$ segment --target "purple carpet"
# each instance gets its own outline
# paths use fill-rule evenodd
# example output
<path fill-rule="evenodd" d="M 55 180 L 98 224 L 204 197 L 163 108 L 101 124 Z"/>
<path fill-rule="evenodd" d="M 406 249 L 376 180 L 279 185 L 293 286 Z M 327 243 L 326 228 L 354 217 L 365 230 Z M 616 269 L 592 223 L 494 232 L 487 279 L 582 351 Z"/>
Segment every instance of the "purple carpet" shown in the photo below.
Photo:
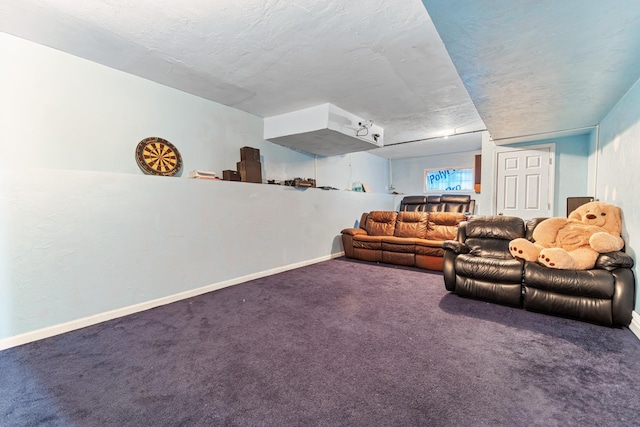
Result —
<path fill-rule="evenodd" d="M 626 328 L 614 329 L 459 297 L 446 292 L 440 273 L 350 260 L 341 258 L 282 273 L 30 344 L 0 352 L 0 426 L 508 426 L 640 426 L 640 341 Z"/>

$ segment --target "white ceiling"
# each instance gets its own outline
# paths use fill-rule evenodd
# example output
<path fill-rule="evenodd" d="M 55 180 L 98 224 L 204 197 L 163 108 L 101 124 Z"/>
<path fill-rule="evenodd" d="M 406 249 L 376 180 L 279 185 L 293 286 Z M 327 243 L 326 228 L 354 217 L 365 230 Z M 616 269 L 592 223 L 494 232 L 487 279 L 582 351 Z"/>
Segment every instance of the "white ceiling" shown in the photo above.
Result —
<path fill-rule="evenodd" d="M 580 129 L 598 124 L 606 114 L 640 77 L 640 0 L 452 0 L 423 0 L 476 107 L 495 141 Z"/>
<path fill-rule="evenodd" d="M 635 0 L 608 2 L 597 0 L 423 0 L 361 0 L 339 1 L 297 0 L 129 0 L 0 0 L 0 30 L 263 117 L 267 117 L 328 102 L 384 127 L 386 147 L 373 152 L 391 158 L 480 149 L 480 130 L 487 129 L 498 141 L 584 128 L 596 124 L 640 76 L 640 4 Z M 469 133 L 464 137 L 441 139 L 444 135 Z"/>

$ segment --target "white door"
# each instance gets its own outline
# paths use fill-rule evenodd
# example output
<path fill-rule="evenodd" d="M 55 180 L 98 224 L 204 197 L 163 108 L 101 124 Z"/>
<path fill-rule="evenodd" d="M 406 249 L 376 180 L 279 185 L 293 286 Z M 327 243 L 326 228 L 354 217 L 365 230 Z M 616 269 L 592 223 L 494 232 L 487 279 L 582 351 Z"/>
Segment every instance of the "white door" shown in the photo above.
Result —
<path fill-rule="evenodd" d="M 552 217 L 552 208 L 551 204 L 552 198 L 553 181 L 554 145 L 543 145 L 545 146 L 526 147 L 501 151 L 497 152 L 497 198 L 496 211 L 499 215 L 514 216 L 526 219 L 538 217 Z"/>

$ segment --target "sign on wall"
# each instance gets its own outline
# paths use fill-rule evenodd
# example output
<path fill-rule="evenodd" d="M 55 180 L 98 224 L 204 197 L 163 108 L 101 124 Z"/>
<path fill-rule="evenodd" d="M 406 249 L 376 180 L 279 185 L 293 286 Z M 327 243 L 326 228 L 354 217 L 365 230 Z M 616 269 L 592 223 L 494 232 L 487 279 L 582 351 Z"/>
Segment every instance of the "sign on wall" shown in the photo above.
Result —
<path fill-rule="evenodd" d="M 474 191 L 474 172 L 473 168 L 460 168 L 456 169 L 452 168 L 446 169 L 428 169 L 424 171 L 425 188 L 425 192 L 462 191 Z"/>

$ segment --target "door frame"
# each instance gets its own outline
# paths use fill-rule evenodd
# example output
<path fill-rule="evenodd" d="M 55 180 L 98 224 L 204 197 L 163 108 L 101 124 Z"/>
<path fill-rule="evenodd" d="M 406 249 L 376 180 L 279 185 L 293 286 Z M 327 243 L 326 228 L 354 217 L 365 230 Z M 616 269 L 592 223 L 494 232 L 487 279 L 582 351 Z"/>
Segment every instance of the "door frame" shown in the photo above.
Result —
<path fill-rule="evenodd" d="M 498 209 L 497 203 L 498 201 L 498 173 L 499 165 L 498 158 L 500 153 L 515 151 L 522 151 L 548 148 L 550 161 L 548 180 L 549 191 L 548 198 L 549 208 L 551 215 L 549 216 L 554 216 L 555 178 L 555 168 L 556 164 L 555 157 L 555 143 L 546 143 L 544 144 L 540 144 L 516 146 L 497 146 L 494 152 L 494 157 L 493 161 L 494 167 L 494 174 L 493 185 L 495 190 L 493 196 L 492 205 L 493 215 L 497 215 Z"/>

